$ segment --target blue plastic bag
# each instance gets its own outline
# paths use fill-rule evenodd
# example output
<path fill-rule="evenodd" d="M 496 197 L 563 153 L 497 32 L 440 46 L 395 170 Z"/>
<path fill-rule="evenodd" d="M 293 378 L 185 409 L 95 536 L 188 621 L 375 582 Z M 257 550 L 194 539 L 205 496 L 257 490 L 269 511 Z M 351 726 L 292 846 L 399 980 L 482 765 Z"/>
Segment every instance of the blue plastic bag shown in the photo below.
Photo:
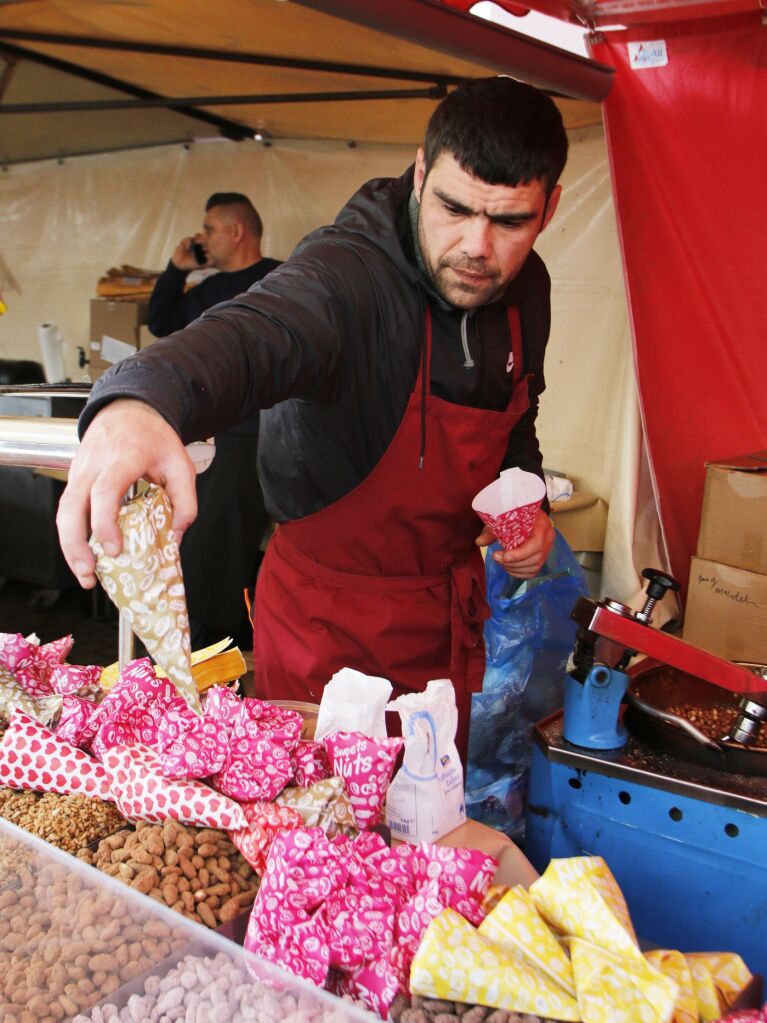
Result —
<path fill-rule="evenodd" d="M 531 580 L 512 579 L 491 557 L 500 546 L 495 542 L 487 551 L 486 566 L 487 599 L 491 614 L 485 624 L 486 666 L 482 692 L 473 695 L 466 780 L 466 808 L 468 816 L 501 830 L 519 844 L 523 840 L 527 783 L 532 752 L 532 727 L 537 721 L 561 707 L 567 660 L 573 648 L 577 626 L 569 617 L 578 597 L 589 594 L 586 577 L 563 536 L 557 531 L 551 554 L 538 576 Z"/>

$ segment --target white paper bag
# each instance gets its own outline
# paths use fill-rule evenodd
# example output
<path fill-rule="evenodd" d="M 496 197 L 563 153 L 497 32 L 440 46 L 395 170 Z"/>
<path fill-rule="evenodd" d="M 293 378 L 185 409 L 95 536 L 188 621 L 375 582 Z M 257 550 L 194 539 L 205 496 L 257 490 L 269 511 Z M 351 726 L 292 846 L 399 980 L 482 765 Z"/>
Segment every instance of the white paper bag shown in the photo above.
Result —
<path fill-rule="evenodd" d="M 369 737 L 387 738 L 385 708 L 392 691 L 392 685 L 387 679 L 368 675 L 351 668 L 345 667 L 336 672 L 324 688 L 319 708 L 314 739 L 319 741 L 336 731 L 359 732 Z"/>
<path fill-rule="evenodd" d="M 386 821 L 394 837 L 414 843 L 422 841 L 434 842 L 466 821 L 463 771 L 455 744 L 457 710 L 453 685 L 449 679 L 430 680 L 424 692 L 403 695 L 390 703 L 387 709 L 399 711 L 405 743 L 403 764 L 387 790 Z"/>

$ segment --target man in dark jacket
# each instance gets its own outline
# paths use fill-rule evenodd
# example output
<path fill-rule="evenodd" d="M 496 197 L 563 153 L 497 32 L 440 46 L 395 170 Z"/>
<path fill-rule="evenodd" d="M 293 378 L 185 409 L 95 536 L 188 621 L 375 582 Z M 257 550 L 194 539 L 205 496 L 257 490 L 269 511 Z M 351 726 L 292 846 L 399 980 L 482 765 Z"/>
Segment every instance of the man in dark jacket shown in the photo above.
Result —
<path fill-rule="evenodd" d="M 243 648 L 250 649 L 253 637 L 242 592 L 255 586 L 263 538 L 269 522 L 255 466 L 257 458 L 259 419 L 257 414 L 216 436 L 216 456 L 210 468 L 196 478 L 198 515 L 181 542 L 181 557 L 193 649 L 200 649 L 229 635 Z M 246 195 L 234 192 L 212 194 L 206 203 L 202 231 L 194 237 L 185 237 L 177 244 L 166 269 L 158 279 L 149 302 L 149 328 L 156 337 L 164 337 L 187 326 L 211 307 L 239 295 L 279 265 L 279 261 L 261 255 L 263 227 L 260 215 Z M 186 289 L 188 273 L 203 266 L 219 271 Z"/>
<path fill-rule="evenodd" d="M 465 748 L 471 693 L 481 686 L 483 667 L 484 572 L 478 547 L 491 539 L 470 508 L 473 495 L 508 465 L 542 472 L 535 422 L 550 317 L 548 273 L 531 247 L 556 210 L 568 144 L 556 104 L 536 89 L 501 76 L 467 83 L 445 97 L 433 114 L 415 164 L 401 178 L 370 181 L 344 207 L 334 225 L 310 234 L 284 264 L 246 294 L 209 312 L 184 331 L 117 366 L 98 382 L 82 418 L 83 438 L 58 515 L 62 546 L 74 572 L 85 587 L 95 583 L 94 563 L 87 544 L 88 522 L 109 551 L 121 546 L 115 522 L 120 496 L 138 475 L 165 484 L 174 508 L 174 526 L 180 533 L 195 516 L 192 470 L 182 444 L 227 427 L 262 408 L 261 477 L 268 508 L 278 525 L 259 575 L 254 648 L 259 696 L 319 700 L 324 683 L 343 664 L 392 680 L 396 692 L 421 690 L 430 678 L 451 677 L 459 707 L 459 747 Z M 550 519 L 542 509 L 529 541 L 498 556 L 509 573 L 528 578 L 539 572 L 554 539 Z M 120 459 L 111 453 L 120 437 Z"/>

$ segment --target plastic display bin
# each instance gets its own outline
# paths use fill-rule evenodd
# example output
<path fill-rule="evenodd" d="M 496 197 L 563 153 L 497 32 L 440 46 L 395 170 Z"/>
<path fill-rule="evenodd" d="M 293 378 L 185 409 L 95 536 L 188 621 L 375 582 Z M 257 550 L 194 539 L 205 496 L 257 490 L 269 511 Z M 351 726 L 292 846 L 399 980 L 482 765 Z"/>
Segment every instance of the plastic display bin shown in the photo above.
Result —
<path fill-rule="evenodd" d="M 268 1019 L 277 1023 L 309 1018 L 315 1023 L 371 1023 L 372 1015 L 249 954 L 228 939 L 193 922 L 0 818 L 0 1020 L 54 1020 L 58 1023 L 94 1021 L 181 1019 L 188 1023 L 238 1023 Z"/>

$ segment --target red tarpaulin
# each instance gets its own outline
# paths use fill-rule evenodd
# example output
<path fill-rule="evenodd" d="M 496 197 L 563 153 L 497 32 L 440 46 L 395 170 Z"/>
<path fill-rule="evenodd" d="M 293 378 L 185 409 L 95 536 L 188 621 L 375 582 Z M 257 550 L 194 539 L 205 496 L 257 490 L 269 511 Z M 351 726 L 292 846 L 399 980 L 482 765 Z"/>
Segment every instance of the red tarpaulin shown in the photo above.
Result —
<path fill-rule="evenodd" d="M 642 414 L 663 528 L 673 573 L 686 584 L 691 554 L 695 553 L 706 460 L 767 448 L 767 29 L 758 12 L 609 32 L 593 48 L 594 57 L 617 68 L 614 85 L 603 107 L 626 280 Z"/>

